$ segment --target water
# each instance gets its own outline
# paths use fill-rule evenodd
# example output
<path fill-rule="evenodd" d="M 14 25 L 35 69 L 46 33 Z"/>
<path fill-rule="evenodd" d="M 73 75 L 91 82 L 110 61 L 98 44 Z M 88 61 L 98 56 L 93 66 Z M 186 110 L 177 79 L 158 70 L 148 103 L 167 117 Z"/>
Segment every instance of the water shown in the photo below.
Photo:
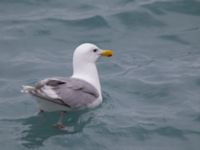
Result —
<path fill-rule="evenodd" d="M 200 44 L 200 0 L 118 0 L 112 1 L 100 0 L 71 1 L 55 0 L 0 0 L 0 7 L 0 133 L 0 149 L 9 150 L 13 149 L 18 150 L 36 149 L 41 150 L 62 150 L 66 149 L 75 150 L 83 149 L 94 150 L 199 150 L 200 144 Z M 43 115 L 37 115 L 37 104 L 30 96 L 20 93 L 21 85 L 34 83 L 46 77 L 57 76 L 70 76 L 72 72 L 71 62 L 74 48 L 84 42 L 91 42 L 97 44 L 100 48 L 113 49 L 114 55 L 111 59 L 102 59 L 97 63 L 102 83 L 104 102 L 100 107 L 92 111 L 71 113 L 66 116 L 65 123 L 71 128 L 73 132 L 60 131 L 50 126 L 57 121 L 58 113 L 47 113 Z"/>

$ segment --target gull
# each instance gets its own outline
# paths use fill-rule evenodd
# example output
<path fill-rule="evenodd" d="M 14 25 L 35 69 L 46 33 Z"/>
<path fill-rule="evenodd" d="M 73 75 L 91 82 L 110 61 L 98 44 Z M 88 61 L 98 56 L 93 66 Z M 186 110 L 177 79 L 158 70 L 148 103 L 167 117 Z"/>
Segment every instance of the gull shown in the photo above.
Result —
<path fill-rule="evenodd" d="M 53 77 L 44 79 L 38 82 L 34 86 L 24 85 L 22 90 L 24 93 L 28 93 L 36 98 L 36 100 L 39 106 L 40 112 L 49 112 L 60 111 L 60 116 L 58 122 L 53 126 L 59 128 L 64 128 L 64 124 L 63 124 L 65 112 L 70 111 L 81 110 L 89 108 L 94 108 L 102 103 L 102 97 L 101 86 L 99 78 L 98 71 L 96 66 L 96 62 L 100 56 L 112 57 L 112 50 L 105 50 L 101 49 L 95 45 L 90 43 L 83 43 L 77 47 L 74 51 L 73 56 L 73 72 L 72 76 L 68 77 Z"/>

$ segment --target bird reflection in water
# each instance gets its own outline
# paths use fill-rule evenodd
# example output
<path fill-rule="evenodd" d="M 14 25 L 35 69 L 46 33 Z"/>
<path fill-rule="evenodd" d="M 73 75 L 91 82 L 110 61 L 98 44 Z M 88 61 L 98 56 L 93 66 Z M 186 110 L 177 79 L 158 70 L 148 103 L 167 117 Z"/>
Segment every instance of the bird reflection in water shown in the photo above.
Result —
<path fill-rule="evenodd" d="M 21 119 L 23 125 L 28 127 L 22 132 L 22 139 L 21 137 L 22 145 L 28 148 L 31 148 L 43 146 L 43 144 L 48 138 L 59 135 L 71 134 L 75 134 L 81 132 L 86 125 L 91 121 L 92 117 L 91 113 L 90 113 L 85 110 L 83 116 L 83 112 L 69 112 L 65 120 L 68 125 L 68 126 L 62 129 L 52 128 L 54 127 L 48 125 L 51 124 L 57 119 L 57 115 L 59 114 L 53 113 L 46 113 L 40 114 L 36 116 L 33 116 L 29 118 L 23 119 Z"/>

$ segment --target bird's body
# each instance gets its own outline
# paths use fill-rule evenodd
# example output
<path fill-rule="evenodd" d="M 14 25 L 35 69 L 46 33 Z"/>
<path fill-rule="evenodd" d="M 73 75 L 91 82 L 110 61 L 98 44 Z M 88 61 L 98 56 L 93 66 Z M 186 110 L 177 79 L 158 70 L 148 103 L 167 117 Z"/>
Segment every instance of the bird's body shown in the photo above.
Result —
<path fill-rule="evenodd" d="M 102 50 L 98 48 L 98 47 L 94 45 L 89 43 L 85 43 L 77 47 L 74 52 L 73 59 L 73 73 L 71 77 L 54 77 L 45 79 L 35 84 L 35 86 L 23 86 L 23 91 L 32 95 L 35 96 L 41 110 L 46 111 L 68 111 L 84 109 L 89 108 L 93 108 L 99 105 L 102 101 L 101 87 L 99 79 L 98 73 L 95 62 L 101 56 L 112 56 L 112 51 L 108 50 Z"/>
<path fill-rule="evenodd" d="M 52 78 L 48 78 L 43 80 L 39 82 L 33 87 L 26 87 L 25 85 L 24 89 L 29 93 L 37 97 L 36 99 L 40 106 L 41 110 L 50 112 L 55 111 L 65 111 L 80 110 L 86 108 L 92 108 L 96 106 L 101 103 L 102 99 L 100 97 L 99 93 L 95 87 L 91 84 L 86 81 L 82 80 L 82 79 L 62 77 L 56 77 Z"/>

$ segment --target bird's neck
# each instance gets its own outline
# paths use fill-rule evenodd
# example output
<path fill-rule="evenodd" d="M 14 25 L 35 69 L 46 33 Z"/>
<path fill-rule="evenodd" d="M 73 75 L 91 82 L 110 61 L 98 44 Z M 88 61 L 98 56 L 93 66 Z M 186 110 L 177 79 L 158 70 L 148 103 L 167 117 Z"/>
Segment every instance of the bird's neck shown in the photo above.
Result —
<path fill-rule="evenodd" d="M 86 81 L 93 85 L 97 90 L 99 92 L 100 98 L 102 98 L 101 89 L 100 81 L 99 80 L 98 71 L 96 65 L 97 64 L 91 63 L 84 63 L 84 65 L 80 63 L 74 62 L 73 63 L 73 73 L 72 77 L 75 78 L 81 79 Z"/>

